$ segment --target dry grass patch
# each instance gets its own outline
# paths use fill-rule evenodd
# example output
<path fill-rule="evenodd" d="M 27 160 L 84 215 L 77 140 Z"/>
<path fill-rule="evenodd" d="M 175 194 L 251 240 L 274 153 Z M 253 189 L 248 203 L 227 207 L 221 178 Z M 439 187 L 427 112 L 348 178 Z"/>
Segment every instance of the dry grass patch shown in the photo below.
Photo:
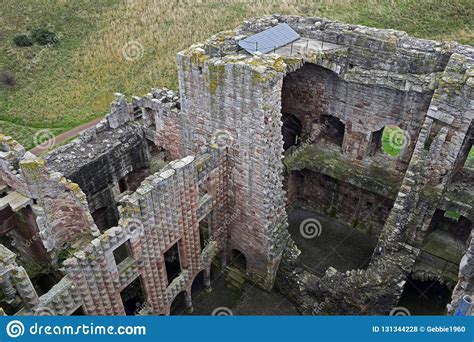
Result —
<path fill-rule="evenodd" d="M 75 13 L 83 18 L 72 22 L 57 20 L 53 28 L 64 37 L 59 46 L 44 51 L 40 60 L 27 73 L 23 70 L 25 63 L 13 67 L 19 84 L 11 89 L 0 89 L 0 119 L 17 125 L 0 125 L 0 130 L 18 137 L 18 125 L 38 129 L 47 127 L 59 132 L 67 130 L 104 114 L 108 109 L 114 92 L 120 92 L 130 95 L 142 95 L 154 87 L 166 86 L 176 88 L 177 84 L 175 60 L 176 53 L 195 42 L 203 40 L 213 33 L 233 28 L 247 18 L 274 13 L 311 15 L 322 16 L 353 23 L 404 30 L 413 35 L 428 38 L 438 38 L 460 39 L 464 42 L 474 42 L 472 27 L 473 3 L 466 0 L 454 0 L 442 5 L 436 0 L 407 0 L 371 1 L 324 0 L 320 1 L 290 0 L 207 1 L 145 0 L 122 1 L 116 0 L 79 0 L 74 3 Z M 38 47 L 11 50 L 7 55 L 20 61 L 27 61 L 38 54 Z M 0 63 L 5 60 L 7 46 L 4 39 L 0 44 Z M 52 6 L 44 16 L 64 16 L 64 10 L 56 11 Z M 64 5 L 68 1 L 36 0 L 25 0 L 24 3 L 39 1 L 50 5 L 54 2 Z M 20 135 L 20 142 L 32 147 L 31 137 Z M 80 32 L 82 24 L 87 26 L 86 34 Z M 7 31 L 7 39 L 10 34 L 20 29 Z"/>

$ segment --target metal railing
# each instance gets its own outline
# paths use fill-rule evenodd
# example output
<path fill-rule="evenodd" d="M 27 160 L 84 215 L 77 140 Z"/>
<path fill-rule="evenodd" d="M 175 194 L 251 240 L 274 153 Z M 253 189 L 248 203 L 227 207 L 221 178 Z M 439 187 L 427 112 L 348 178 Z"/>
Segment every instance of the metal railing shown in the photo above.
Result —
<path fill-rule="evenodd" d="M 304 53 L 308 55 L 309 49 L 309 45 L 311 40 L 315 42 L 320 42 L 321 44 L 320 48 L 316 50 L 321 51 L 325 50 L 324 49 L 324 40 L 320 39 L 316 40 L 317 39 L 303 39 L 301 38 L 296 41 L 290 43 L 290 54 L 288 55 L 292 56 L 301 52 L 301 49 L 295 49 L 295 43 L 298 42 L 306 42 L 306 45 L 304 49 Z M 268 53 L 268 46 L 264 47 L 259 46 L 258 42 L 253 42 L 255 45 L 255 49 L 253 49 L 253 52 L 257 52 Z M 289 45 L 287 44 L 288 45 L 278 46 L 273 46 L 273 53 L 276 53 L 276 50 L 285 47 Z"/>

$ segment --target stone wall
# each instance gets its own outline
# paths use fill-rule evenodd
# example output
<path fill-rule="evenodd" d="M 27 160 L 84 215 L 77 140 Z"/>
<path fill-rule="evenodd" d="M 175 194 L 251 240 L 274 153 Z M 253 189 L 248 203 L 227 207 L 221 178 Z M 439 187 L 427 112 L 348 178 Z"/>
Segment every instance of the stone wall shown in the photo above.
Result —
<path fill-rule="evenodd" d="M 0 211 L 1 226 L 0 235 L 3 244 L 13 249 L 19 256 L 25 266 L 29 266 L 29 272 L 32 269 L 47 266 L 51 263 L 51 259 L 43 244 L 39 235 L 39 229 L 36 220 L 36 216 L 30 206 L 14 211 L 9 206 Z"/>
<path fill-rule="evenodd" d="M 431 91 L 422 92 L 398 90 L 382 85 L 367 85 L 352 81 L 346 81 L 335 73 L 318 65 L 306 63 L 303 67 L 287 75 L 284 80 L 282 94 L 282 112 L 295 115 L 301 122 L 303 130 L 302 135 L 303 140 L 313 135 L 314 129 L 319 129 L 319 140 L 328 135 L 331 128 L 325 121 L 324 115 L 328 115 L 338 118 L 345 126 L 344 138 L 342 148 L 344 152 L 358 159 L 364 159 L 371 151 L 370 142 L 374 133 L 390 125 L 395 125 L 406 131 L 412 143 L 405 149 L 401 159 L 406 165 L 409 161 L 412 149 L 427 110 L 432 95 Z"/>
<path fill-rule="evenodd" d="M 155 126 L 147 132 L 150 140 L 152 140 L 156 146 L 163 148 L 167 153 L 167 157 L 172 160 L 185 156 L 185 151 L 183 142 L 186 133 L 182 128 L 184 117 L 180 110 L 180 99 L 179 94 L 174 91 L 165 89 L 154 89 L 152 92 L 141 98 L 133 97 L 133 104 L 140 109 L 143 116 L 143 120 L 146 124 Z"/>
<path fill-rule="evenodd" d="M 86 195 L 90 210 L 101 229 L 109 228 L 117 223 L 119 217 L 116 203 L 116 199 L 120 192 L 118 185 L 119 181 L 123 179 L 135 171 L 149 167 L 150 156 L 143 126 L 129 118 L 119 120 L 110 118 L 118 116 L 120 112 L 117 108 L 128 113 L 130 107 L 121 96 L 117 95 L 119 99 L 114 102 L 111 113 L 108 117 L 93 128 L 88 130 L 71 143 L 57 149 L 45 157 L 48 167 L 52 170 L 60 172 L 79 185 Z M 117 126 L 112 127 L 110 122 Z M 117 122 L 122 122 L 119 126 Z"/>
<path fill-rule="evenodd" d="M 281 159 L 282 147 L 280 101 L 284 65 L 282 60 L 271 56 L 248 58 L 244 56 L 224 58 L 213 58 L 211 50 L 207 51 L 202 47 L 193 47 L 178 54 L 178 72 L 180 84 L 181 108 L 186 120 L 183 124 L 185 133 L 185 146 L 187 151 L 195 151 L 207 141 L 217 134 L 228 133 L 233 141 L 231 154 L 234 165 L 234 170 L 231 176 L 234 188 L 233 198 L 238 216 L 231 225 L 228 251 L 235 249 L 243 253 L 247 260 L 247 274 L 250 279 L 267 289 L 271 289 L 285 242 L 287 238 L 284 194 L 281 190 L 282 186 L 282 168 Z"/>
<path fill-rule="evenodd" d="M 39 253 L 38 257 L 45 259 L 44 250 L 51 254 L 53 264 L 63 249 L 98 233 L 87 207 L 86 197 L 77 184 L 67 180 L 60 172 L 53 172 L 46 167 L 45 161 L 18 147 L 18 144 L 8 137 L 0 136 L 0 143 L 4 151 L 1 160 L 2 166 L 6 171 L 1 173 L 2 186 L 6 187 L 7 195 L 1 199 L 0 210 L 8 207 L 16 213 L 16 217 L 23 221 L 23 229 L 11 234 L 18 238 L 23 230 L 23 239 L 18 239 L 18 249 L 23 244 L 36 246 Z M 41 241 L 43 247 L 37 245 L 37 241 Z M 22 212 L 26 214 L 19 217 Z M 24 212 L 25 207 L 28 211 Z"/>
<path fill-rule="evenodd" d="M 337 44 L 348 48 L 348 64 L 369 70 L 379 70 L 389 72 L 385 74 L 383 78 L 397 74 L 410 74 L 417 75 L 443 71 L 451 55 L 454 43 L 425 40 L 408 36 L 405 32 L 396 30 L 380 29 L 342 23 L 323 18 L 279 15 L 272 15 L 247 21 L 237 29 L 236 35 L 248 35 L 262 31 L 284 21 L 303 37 L 317 39 L 329 43 Z M 371 71 L 372 76 L 377 75 Z"/>
<path fill-rule="evenodd" d="M 2 299 L 6 304 L 11 305 L 11 309 L 14 310 L 18 308 L 23 308 L 30 309 L 34 307 L 38 304 L 38 297 L 34 288 L 24 268 L 20 266 L 16 263 L 16 255 L 5 247 L 0 244 L 0 288 L 3 294 Z M 22 299 L 21 304 L 17 301 L 18 296 Z M 15 313 L 15 311 L 11 312 L 6 312 L 11 315 Z"/>
<path fill-rule="evenodd" d="M 76 283 L 86 282 L 81 292 L 83 296 L 94 298 L 96 293 L 100 293 L 100 301 L 95 300 L 91 305 L 85 305 L 86 312 L 90 314 L 111 315 L 125 313 L 119 292 L 140 276 L 149 308 L 156 313 L 165 313 L 175 296 L 191 283 L 200 266 L 198 223 L 196 214 L 199 203 L 197 184 L 191 157 L 176 161 L 166 170 L 147 178 L 136 192 L 125 199 L 120 226 L 112 228 L 96 240 L 92 241 L 90 247 L 65 262 L 66 272 Z M 182 272 L 172 283 L 167 283 L 164 253 L 178 241 L 180 252 Z M 130 244 L 131 255 L 121 263 L 117 265 L 112 252 L 126 241 Z"/>
<path fill-rule="evenodd" d="M 456 171 L 457 160 L 463 156 L 462 150 L 466 139 L 470 139 L 467 133 L 473 119 L 472 100 L 472 75 L 468 66 L 472 64 L 472 51 L 460 46 L 452 56 L 440 80 L 439 85 L 435 92 L 416 143 L 412 157 L 393 208 L 385 224 L 374 256 L 367 270 L 356 270 L 342 274 L 334 270 L 329 270 L 324 277 L 315 283 L 307 284 L 308 290 L 329 301 L 334 312 L 343 313 L 387 313 L 396 305 L 403 288 L 405 276 L 410 273 L 419 252 L 418 248 L 428 229 L 436 209 L 443 201 L 443 193 Z M 455 292 L 455 302 L 464 294 L 472 295 L 468 287 L 470 277 L 468 269 L 469 251 L 461 264 L 461 272 L 460 281 Z M 287 286 L 285 282 L 292 278 L 296 281 L 301 281 L 302 275 L 292 272 L 282 276 L 283 288 Z M 288 251 L 285 263 L 291 264 L 294 252 Z M 350 295 L 354 288 L 363 289 L 361 296 Z M 340 297 L 345 298 L 345 302 L 340 303 Z"/>
<path fill-rule="evenodd" d="M 385 224 L 376 254 L 367 270 L 356 270 L 343 274 L 330 269 L 323 278 L 318 279 L 299 268 L 297 260 L 298 252 L 296 246 L 289 244 L 285 253 L 277 285 L 285 292 L 297 285 L 305 284 L 300 295 L 290 294 L 303 306 L 312 301 L 304 293 L 312 293 L 313 299 L 329 301 L 334 313 L 388 313 L 397 302 L 403 288 L 405 275 L 410 273 L 418 254 L 417 247 L 425 235 L 436 208 L 445 204 L 446 198 L 442 195 L 465 153 L 466 139 L 470 139 L 466 131 L 472 123 L 472 73 L 469 66 L 472 62 L 472 48 L 429 41 L 414 39 L 401 32 L 389 30 L 380 30 L 332 22 L 322 19 L 279 16 L 271 16 L 247 22 L 236 33 L 246 35 L 263 30 L 280 22 L 286 22 L 306 38 L 313 38 L 340 45 L 340 58 L 333 60 L 319 51 L 314 55 L 301 57 L 304 62 L 323 66 L 333 72 L 327 71 L 316 78 L 306 92 L 297 86 L 293 94 L 289 93 L 287 112 L 291 112 L 298 104 L 294 102 L 296 96 L 304 100 L 300 107 L 303 112 L 307 107 L 321 109 L 326 113 L 337 107 L 337 103 L 330 105 L 339 90 L 332 87 L 333 81 L 325 82 L 319 93 L 313 92 L 322 96 L 322 104 L 312 105 L 311 86 L 323 80 L 334 79 L 338 76 L 351 85 L 344 85 L 343 89 L 367 89 L 366 96 L 361 101 L 375 99 L 382 93 L 392 93 L 394 99 L 404 94 L 397 102 L 405 106 L 401 111 L 393 111 L 392 123 L 415 120 L 415 125 L 409 129 L 411 144 L 404 162 L 410 164 L 402 182 L 396 181 L 386 189 L 380 189 L 378 181 L 379 173 L 366 166 L 368 162 L 355 163 L 352 168 L 340 157 L 330 149 L 326 151 L 312 150 L 303 142 L 306 153 L 290 153 L 291 159 L 298 164 L 287 164 L 288 170 L 303 169 L 306 164 L 316 171 L 340 178 L 344 171 L 348 172 L 350 182 L 392 198 L 393 190 L 399 192 L 394 206 Z M 352 108 L 363 109 L 350 118 L 363 127 L 378 121 L 382 122 L 386 104 L 390 107 L 391 100 L 385 99 L 381 107 L 374 106 L 375 121 L 368 119 L 363 115 L 372 108 L 362 106 L 349 106 L 333 113 L 341 118 L 356 113 Z M 343 152 L 353 158 L 364 159 L 364 154 L 352 153 L 370 139 L 364 134 L 348 142 L 346 137 Z M 353 296 L 354 288 L 362 289 L 358 297 Z M 372 181 L 365 178 L 369 173 L 376 176 Z M 311 73 L 305 73 L 301 78 L 311 78 Z M 388 175 L 381 178 L 389 180 L 394 178 Z M 329 90 L 333 97 L 324 95 Z M 313 157 L 309 152 L 318 152 Z M 460 205 L 465 213 L 466 206 Z M 465 285 L 457 285 L 465 290 Z M 452 199 L 450 205 L 454 207 Z"/>
<path fill-rule="evenodd" d="M 288 182 L 297 189 L 288 189 L 288 193 L 295 193 L 300 205 L 304 205 L 305 207 L 331 218 L 336 221 L 339 221 L 365 233 L 377 239 L 388 216 L 393 205 L 392 200 L 370 192 L 361 188 L 356 187 L 344 182 L 338 181 L 328 176 L 306 170 L 301 172 L 293 171 L 289 176 Z"/>
<path fill-rule="evenodd" d="M 14 264 L 15 254 L 0 244 L 1 260 L 6 266 L 2 270 L 0 285 L 8 303 L 18 303 L 20 310 L 17 314 L 58 315 L 70 315 L 80 308 L 88 315 L 122 315 L 126 313 L 120 292 L 136 279 L 140 278 L 146 302 L 143 307 L 138 308 L 136 314 L 169 314 L 171 304 L 177 295 L 184 290 L 191 308 L 191 287 L 196 275 L 204 270 L 209 278 L 212 259 L 225 248 L 229 218 L 228 207 L 228 194 L 231 184 L 226 176 L 233 164 L 229 161 L 226 139 L 219 139 L 201 150 L 202 154 L 195 158 L 190 156 L 172 162 L 161 171 L 146 178 L 135 192 L 124 196 L 120 210 L 120 223 L 99 235 L 82 237 L 82 244 L 70 245 L 66 248 L 68 258 L 62 262 L 66 276 L 43 296 L 39 297 L 31 284 L 30 278 L 23 268 Z M 171 283 L 167 278 L 164 253 L 176 243 L 179 247 L 181 272 Z M 56 221 L 68 218 L 70 223 L 79 224 L 81 213 L 89 215 L 88 225 L 92 231 L 96 228 L 86 207 L 74 208 L 67 202 L 62 202 L 64 207 L 72 208 L 71 213 L 77 217 L 70 217 L 66 211 L 55 212 Z M 44 161 L 40 159 L 19 162 L 24 167 L 29 166 L 27 180 L 43 178 Z M 209 240 L 204 242 L 204 249 L 200 248 L 199 221 L 210 216 L 215 224 L 211 228 Z M 114 256 L 114 251 L 125 243 L 129 245 L 130 255 L 118 264 Z M 47 186 L 51 194 L 51 184 L 44 181 L 41 188 L 36 184 L 34 191 L 44 191 Z M 70 227 L 70 234 L 74 234 L 74 227 Z M 63 178 L 65 185 L 71 183 Z M 205 195 L 200 187 L 206 188 Z M 74 240 L 69 236 L 69 243 Z"/>

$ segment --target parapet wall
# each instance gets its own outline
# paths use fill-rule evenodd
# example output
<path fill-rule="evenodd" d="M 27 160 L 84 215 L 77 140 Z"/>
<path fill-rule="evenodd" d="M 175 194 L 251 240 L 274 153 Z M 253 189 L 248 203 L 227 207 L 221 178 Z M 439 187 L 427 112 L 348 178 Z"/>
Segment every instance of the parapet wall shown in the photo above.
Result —
<path fill-rule="evenodd" d="M 237 35 L 247 35 L 262 31 L 281 22 L 287 23 L 304 38 L 310 38 L 343 46 L 348 48 L 347 60 L 348 64 L 370 70 L 382 70 L 388 72 L 417 75 L 443 71 L 448 62 L 450 56 L 457 45 L 456 43 L 431 41 L 412 37 L 402 31 L 372 28 L 358 25 L 346 24 L 322 18 L 276 15 L 251 20 L 246 22 L 236 30 Z M 386 79 L 387 74 L 379 76 Z"/>

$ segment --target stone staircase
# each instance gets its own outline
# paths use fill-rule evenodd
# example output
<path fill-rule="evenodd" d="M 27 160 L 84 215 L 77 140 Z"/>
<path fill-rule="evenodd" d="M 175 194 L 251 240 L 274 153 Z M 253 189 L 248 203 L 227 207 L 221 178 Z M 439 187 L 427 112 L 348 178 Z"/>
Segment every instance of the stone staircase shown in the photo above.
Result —
<path fill-rule="evenodd" d="M 225 273 L 225 281 L 226 287 L 232 290 L 240 293 L 245 282 L 245 272 L 238 267 L 230 265 L 229 267 L 228 265 L 224 271 Z"/>

